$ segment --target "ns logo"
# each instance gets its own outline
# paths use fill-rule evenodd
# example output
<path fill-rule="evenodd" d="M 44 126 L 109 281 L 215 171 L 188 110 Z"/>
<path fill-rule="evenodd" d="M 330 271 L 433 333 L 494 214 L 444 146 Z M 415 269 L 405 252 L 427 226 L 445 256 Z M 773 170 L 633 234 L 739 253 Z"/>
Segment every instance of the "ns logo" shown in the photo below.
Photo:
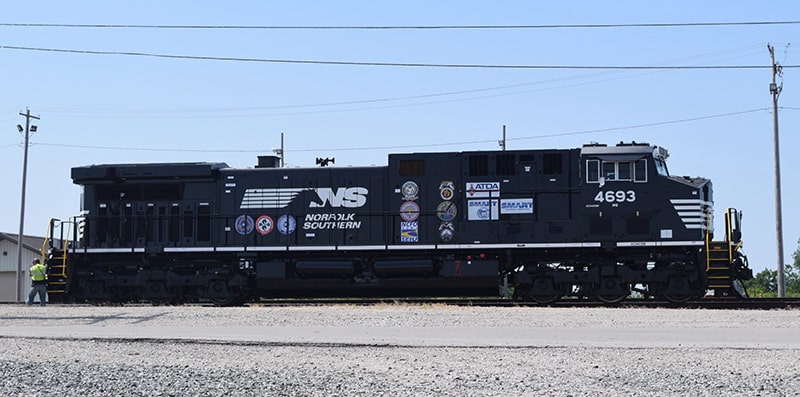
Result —
<path fill-rule="evenodd" d="M 349 188 L 340 188 L 336 189 L 330 188 L 319 188 L 313 189 L 317 194 L 321 203 L 312 201 L 308 204 L 310 208 L 319 208 L 328 205 L 331 207 L 357 208 L 365 205 L 367 200 L 368 189 L 361 187 L 351 187 Z"/>
<path fill-rule="evenodd" d="M 367 201 L 368 189 L 361 187 L 342 187 L 336 188 L 323 187 L 319 188 L 256 188 L 246 189 L 240 205 L 240 209 L 280 209 L 288 207 L 291 203 L 296 202 L 308 203 L 309 208 L 331 207 L 336 208 L 356 208 L 364 206 Z"/>

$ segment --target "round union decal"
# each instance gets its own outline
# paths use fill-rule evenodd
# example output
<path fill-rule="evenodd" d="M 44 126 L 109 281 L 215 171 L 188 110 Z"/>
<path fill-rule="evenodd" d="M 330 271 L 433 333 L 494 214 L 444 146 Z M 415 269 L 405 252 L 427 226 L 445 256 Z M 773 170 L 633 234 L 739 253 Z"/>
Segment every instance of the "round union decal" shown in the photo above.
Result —
<path fill-rule="evenodd" d="M 290 234 L 294 232 L 296 228 L 296 221 L 294 217 L 290 215 L 283 215 L 278 218 L 277 223 L 277 228 L 280 233 L 285 235 Z"/>
<path fill-rule="evenodd" d="M 254 227 L 254 223 L 253 218 L 248 215 L 241 215 L 236 219 L 235 224 L 235 228 L 238 233 L 244 235 L 249 234 L 253 231 Z"/>
<path fill-rule="evenodd" d="M 408 201 L 401 204 L 400 209 L 400 215 L 403 220 L 409 222 L 416 220 L 419 217 L 420 209 L 419 205 L 417 203 Z"/>
<path fill-rule="evenodd" d="M 266 235 L 272 232 L 274 228 L 274 221 L 269 215 L 263 215 L 256 219 L 256 229 L 261 235 Z"/>
<path fill-rule="evenodd" d="M 437 215 L 440 220 L 447 222 L 453 221 L 455 219 L 457 212 L 457 207 L 453 202 L 449 201 L 442 201 L 437 207 Z"/>
<path fill-rule="evenodd" d="M 412 181 L 408 181 L 402 184 L 401 190 L 404 200 L 413 200 L 417 199 L 419 190 L 418 185 Z"/>

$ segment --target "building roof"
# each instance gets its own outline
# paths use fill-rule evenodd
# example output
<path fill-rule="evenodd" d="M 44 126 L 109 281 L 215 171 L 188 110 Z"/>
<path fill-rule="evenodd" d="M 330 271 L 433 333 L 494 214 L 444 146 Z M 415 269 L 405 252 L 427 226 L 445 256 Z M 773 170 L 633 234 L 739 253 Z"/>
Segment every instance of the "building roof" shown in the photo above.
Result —
<path fill-rule="evenodd" d="M 45 238 L 43 237 L 31 236 L 23 235 L 23 247 L 29 250 L 39 252 L 44 244 Z M 13 243 L 13 244 L 17 244 L 19 235 L 10 233 L 0 232 L 0 240 L 7 240 Z"/>

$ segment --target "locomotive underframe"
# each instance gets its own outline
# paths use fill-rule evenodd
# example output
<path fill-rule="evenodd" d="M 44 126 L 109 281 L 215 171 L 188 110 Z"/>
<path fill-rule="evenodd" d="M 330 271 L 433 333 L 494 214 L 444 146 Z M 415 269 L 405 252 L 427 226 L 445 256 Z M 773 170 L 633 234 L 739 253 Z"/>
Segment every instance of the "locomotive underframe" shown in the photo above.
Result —
<path fill-rule="evenodd" d="M 595 248 L 534 250 L 518 249 L 487 250 L 472 252 L 435 250 L 414 252 L 358 251 L 336 253 L 335 257 L 329 253 L 312 251 L 275 253 L 251 252 L 183 253 L 179 254 L 115 253 L 98 254 L 70 253 L 71 269 L 81 269 L 66 276 L 69 281 L 65 299 L 82 302 L 131 302 L 178 303 L 205 300 L 221 305 L 232 305 L 263 298 L 290 297 L 346 297 L 489 296 L 512 295 L 516 299 L 547 304 L 562 298 L 596 299 L 608 303 L 617 303 L 634 294 L 680 302 L 704 295 L 705 273 L 700 271 L 700 253 L 698 247 L 640 248 L 621 251 Z"/>

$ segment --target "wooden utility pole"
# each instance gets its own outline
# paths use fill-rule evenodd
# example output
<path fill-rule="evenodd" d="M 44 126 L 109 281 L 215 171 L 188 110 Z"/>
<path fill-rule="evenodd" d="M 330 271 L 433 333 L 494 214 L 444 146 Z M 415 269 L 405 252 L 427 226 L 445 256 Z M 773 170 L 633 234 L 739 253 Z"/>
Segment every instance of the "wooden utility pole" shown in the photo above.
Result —
<path fill-rule="evenodd" d="M 16 297 L 18 302 L 24 301 L 23 294 L 23 289 L 24 283 L 22 279 L 23 271 L 22 255 L 23 251 L 25 202 L 26 194 L 26 180 L 29 138 L 30 132 L 36 132 L 36 127 L 30 124 L 31 119 L 39 120 L 39 117 L 31 115 L 28 108 L 25 113 L 20 112 L 19 114 L 25 117 L 26 121 L 24 131 L 24 150 L 21 194 L 19 227 L 18 240 L 16 282 Z M 23 132 L 22 127 L 18 125 L 19 133 Z"/>
<path fill-rule="evenodd" d="M 771 57 L 772 73 L 772 81 L 770 85 L 770 91 L 773 101 L 773 131 L 774 153 L 775 185 L 776 230 L 777 244 L 777 279 L 778 297 L 782 298 L 785 297 L 785 283 L 784 268 L 783 245 L 782 220 L 781 193 L 780 159 L 778 117 L 778 98 L 782 89 L 782 85 L 778 86 L 776 82 L 776 76 L 782 73 L 781 67 L 774 61 L 774 48 L 768 44 L 767 46 Z"/>
<path fill-rule="evenodd" d="M 498 142 L 500 147 L 501 147 L 501 150 L 504 151 L 506 150 L 506 127 L 504 124 L 502 127 L 502 139 Z"/>

